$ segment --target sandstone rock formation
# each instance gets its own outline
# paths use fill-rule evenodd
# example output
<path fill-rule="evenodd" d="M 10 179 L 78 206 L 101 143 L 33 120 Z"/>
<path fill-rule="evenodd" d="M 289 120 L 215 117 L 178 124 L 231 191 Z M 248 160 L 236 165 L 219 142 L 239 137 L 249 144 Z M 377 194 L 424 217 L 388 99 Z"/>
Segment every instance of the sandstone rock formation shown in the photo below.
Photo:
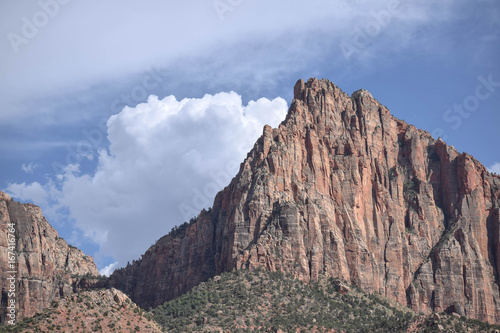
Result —
<path fill-rule="evenodd" d="M 16 323 L 23 317 L 29 317 L 51 305 L 53 300 L 74 292 L 87 282 L 84 276 L 98 276 L 99 274 L 91 256 L 87 256 L 80 250 L 67 244 L 50 225 L 44 217 L 39 207 L 31 204 L 24 204 L 11 200 L 7 194 L 0 192 L 0 269 L 1 283 L 0 324 L 7 323 L 7 302 L 14 298 L 16 306 Z M 15 232 L 15 264 L 13 269 L 9 266 L 8 253 L 13 251 L 9 247 L 8 238 L 10 222 L 14 224 Z M 15 296 L 9 297 L 8 292 L 10 284 L 7 278 L 15 275 Z M 14 270 L 16 273 L 8 273 Z"/>
<path fill-rule="evenodd" d="M 106 289 L 81 291 L 60 298 L 47 308 L 30 318 L 26 318 L 15 325 L 15 332 L 69 332 L 73 333 L 104 332 L 130 332 L 153 333 L 162 333 L 161 327 L 153 320 L 151 315 L 138 307 L 123 293 L 115 289 Z"/>
<path fill-rule="evenodd" d="M 377 292 L 419 311 L 427 313 L 434 311 L 461 312 L 467 316 L 492 323 L 500 323 L 500 296 L 499 292 L 500 256 L 499 236 L 500 177 L 490 173 L 473 157 L 465 153 L 461 154 L 441 140 L 436 140 L 428 133 L 390 115 L 389 111 L 366 91 L 360 90 L 348 96 L 328 80 L 311 79 L 306 82 L 299 80 L 294 89 L 294 98 L 285 121 L 276 129 L 267 126 L 230 184 L 216 196 L 212 210 L 202 212 L 195 222 L 180 233 L 164 236 L 138 260 L 128 267 L 115 272 L 110 279 L 110 284 L 128 293 L 135 302 L 144 307 L 155 306 L 183 293 L 211 276 L 234 269 L 263 267 L 271 271 L 280 270 L 307 281 L 323 275 L 341 278 L 369 292 Z"/>

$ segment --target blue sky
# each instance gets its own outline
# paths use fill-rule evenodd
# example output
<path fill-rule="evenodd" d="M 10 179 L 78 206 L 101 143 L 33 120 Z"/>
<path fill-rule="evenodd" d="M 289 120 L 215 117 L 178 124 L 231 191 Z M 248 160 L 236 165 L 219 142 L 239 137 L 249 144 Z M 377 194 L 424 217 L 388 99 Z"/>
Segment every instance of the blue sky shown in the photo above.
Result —
<path fill-rule="evenodd" d="M 3 104 L 0 113 L 0 189 L 9 193 L 15 199 L 40 205 L 49 221 L 66 240 L 94 256 L 100 269 L 107 272 L 139 257 L 150 245 L 173 227 L 187 220 L 202 208 L 211 206 L 215 192 L 227 184 L 261 132 L 264 124 L 276 125 L 283 120 L 292 97 L 293 86 L 298 79 L 328 78 L 348 94 L 360 88 L 367 89 L 397 117 L 444 139 L 459 150 L 473 155 L 491 170 L 500 173 L 500 115 L 500 4 L 493 0 L 457 1 L 299 1 L 221 0 L 195 1 L 100 1 L 41 0 L 0 3 L 0 96 Z"/>

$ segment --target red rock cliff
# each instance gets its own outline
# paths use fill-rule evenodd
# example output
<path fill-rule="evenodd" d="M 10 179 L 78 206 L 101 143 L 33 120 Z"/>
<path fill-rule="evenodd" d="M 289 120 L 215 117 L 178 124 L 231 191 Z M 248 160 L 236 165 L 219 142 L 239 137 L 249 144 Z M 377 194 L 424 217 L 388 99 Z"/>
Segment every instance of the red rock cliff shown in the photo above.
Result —
<path fill-rule="evenodd" d="M 52 301 L 76 290 L 85 282 L 84 275 L 99 275 L 92 257 L 84 255 L 82 251 L 67 244 L 50 225 L 44 217 L 39 207 L 31 204 L 24 204 L 11 200 L 6 193 L 0 192 L 0 268 L 1 284 L 0 323 L 5 324 L 10 319 L 6 317 L 8 301 L 15 299 L 16 309 L 16 322 L 23 317 L 29 317 L 51 305 Z M 7 273 L 13 270 L 9 266 L 8 254 L 11 250 L 8 242 L 9 226 L 13 222 L 15 231 L 15 273 Z M 15 297 L 9 297 L 8 293 L 10 286 L 8 278 L 13 275 L 16 279 L 15 286 Z"/>
<path fill-rule="evenodd" d="M 233 269 L 261 267 L 288 272 L 303 280 L 316 279 L 320 274 L 342 278 L 368 292 L 377 292 L 419 311 L 452 311 L 489 322 L 500 322 L 499 270 L 500 264 L 499 228 L 500 178 L 491 174 L 473 157 L 465 153 L 461 154 L 441 140 L 434 140 L 430 134 L 391 116 L 387 109 L 364 90 L 357 91 L 350 97 L 328 80 L 311 79 L 307 82 L 299 80 L 294 89 L 294 98 L 285 121 L 276 130 L 267 126 L 230 185 L 216 196 L 212 210 L 203 214 L 179 236 L 165 236 L 147 251 L 140 260 L 112 275 L 109 283 L 129 293 L 134 301 L 143 306 L 155 306 L 181 294 L 200 282 L 215 274 Z"/>

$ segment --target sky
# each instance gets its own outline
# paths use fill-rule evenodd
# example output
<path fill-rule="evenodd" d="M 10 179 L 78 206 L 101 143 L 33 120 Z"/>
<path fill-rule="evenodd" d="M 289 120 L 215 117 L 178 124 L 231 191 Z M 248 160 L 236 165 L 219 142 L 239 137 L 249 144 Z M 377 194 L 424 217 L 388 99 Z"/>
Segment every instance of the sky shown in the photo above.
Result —
<path fill-rule="evenodd" d="M 293 96 L 293 86 L 298 79 L 327 78 L 348 94 L 361 88 L 367 90 L 396 116 L 443 139 L 458 150 L 473 155 L 492 172 L 500 173 L 500 61 L 500 3 L 495 0 L 439 0 L 270 1 L 255 0 L 113 1 L 40 0 L 36 1 L 0 1 L 0 188 L 14 199 L 39 205 L 48 220 L 67 241 L 93 256 L 101 273 L 107 274 L 142 255 L 157 239 L 212 205 L 215 194 L 229 183 L 266 124 L 276 127 L 285 117 Z"/>

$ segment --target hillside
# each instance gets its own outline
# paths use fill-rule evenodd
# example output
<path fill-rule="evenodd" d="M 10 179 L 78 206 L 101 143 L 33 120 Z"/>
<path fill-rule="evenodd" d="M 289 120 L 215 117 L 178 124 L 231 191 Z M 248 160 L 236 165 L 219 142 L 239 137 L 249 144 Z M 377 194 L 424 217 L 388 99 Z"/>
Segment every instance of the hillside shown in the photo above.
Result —
<path fill-rule="evenodd" d="M 356 287 L 348 285 L 343 281 L 321 275 L 318 281 L 309 284 L 279 272 L 272 272 L 259 269 L 253 271 L 241 270 L 222 274 L 201 284 L 185 294 L 158 307 L 148 313 L 134 304 L 126 295 L 115 289 L 83 290 L 53 302 L 49 308 L 21 321 L 15 326 L 0 326 L 0 333 L 41 332 L 175 332 L 380 332 L 499 332 L 500 327 L 452 314 L 441 313 L 427 316 L 419 314 L 376 294 L 366 294 Z"/>
<path fill-rule="evenodd" d="M 0 327 L 0 333 L 9 332 L 70 332 L 74 333 L 81 332 L 133 332 L 156 333 L 162 332 L 160 327 L 151 319 L 151 315 L 134 305 L 127 296 L 115 289 L 101 290 L 83 291 L 63 298 L 53 302 L 51 306 L 30 318 L 26 318 L 15 326 Z"/>
<path fill-rule="evenodd" d="M 169 332 L 247 332 L 251 331 L 264 332 L 442 332 L 495 332 L 500 326 L 494 326 L 455 315 L 443 314 L 426 316 L 417 314 L 378 295 L 365 293 L 339 280 L 322 276 L 314 283 L 308 284 L 278 272 L 259 270 L 253 271 L 241 270 L 229 273 L 224 273 L 196 287 L 191 291 L 154 309 L 154 318 Z"/>

